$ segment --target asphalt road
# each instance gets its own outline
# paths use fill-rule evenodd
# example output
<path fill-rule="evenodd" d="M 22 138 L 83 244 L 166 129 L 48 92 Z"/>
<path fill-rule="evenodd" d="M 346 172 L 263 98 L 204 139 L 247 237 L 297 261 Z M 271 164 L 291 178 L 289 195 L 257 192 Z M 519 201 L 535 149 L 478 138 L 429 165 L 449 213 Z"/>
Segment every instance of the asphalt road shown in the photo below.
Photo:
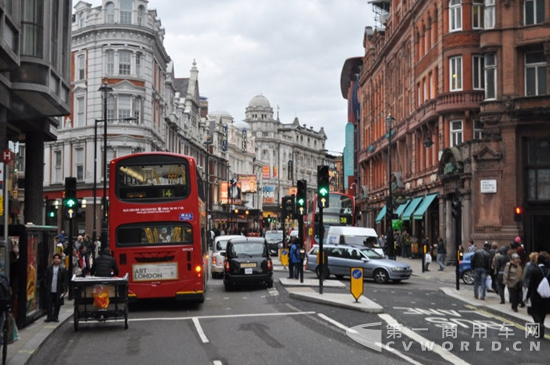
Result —
<path fill-rule="evenodd" d="M 271 289 L 262 288 L 244 289 L 225 292 L 221 280 L 210 280 L 207 301 L 201 305 L 181 305 L 169 300 L 146 301 L 131 307 L 129 329 L 124 331 L 122 322 L 82 323 L 78 332 L 74 332 L 72 322 L 66 321 L 34 355 L 30 363 L 34 365 L 63 364 L 95 365 L 105 363 L 145 365 L 156 364 L 331 364 L 335 363 L 358 364 L 484 364 L 489 361 L 501 364 L 546 363 L 544 354 L 550 353 L 550 340 L 536 341 L 525 337 L 525 323 L 481 310 L 449 296 L 439 290 L 439 286 L 448 284 L 441 275 L 415 276 L 411 280 L 396 284 L 379 285 L 365 280 L 365 296 L 384 306 L 384 313 L 378 314 L 361 312 L 293 299 L 279 282 Z M 325 292 L 347 293 L 349 289 L 325 288 Z M 277 271 L 276 277 L 286 277 L 285 271 Z"/>

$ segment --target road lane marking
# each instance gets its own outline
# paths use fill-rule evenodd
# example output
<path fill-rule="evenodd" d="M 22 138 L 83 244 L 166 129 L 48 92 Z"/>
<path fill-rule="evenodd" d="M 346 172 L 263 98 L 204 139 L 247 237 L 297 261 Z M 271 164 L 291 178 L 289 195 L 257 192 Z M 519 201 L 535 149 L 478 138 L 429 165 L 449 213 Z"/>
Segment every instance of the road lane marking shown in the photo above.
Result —
<path fill-rule="evenodd" d="M 404 326 L 400 326 L 400 332 L 420 344 L 425 343 L 433 343 L 432 352 L 438 354 L 444 359 L 456 365 L 469 365 L 469 363 L 448 351 L 444 349 L 440 345 L 436 344 L 421 336 Z M 378 314 L 379 317 L 385 321 L 390 325 L 396 325 L 400 324 L 390 315 L 386 314 Z"/>
<path fill-rule="evenodd" d="M 248 317 L 252 317 L 263 316 L 261 317 L 270 316 L 283 316 L 304 315 L 308 315 L 315 314 L 315 311 L 307 311 L 303 312 L 298 312 L 276 313 L 258 313 L 242 314 L 220 315 L 193 316 L 187 317 L 160 317 L 138 318 L 133 318 L 128 320 L 133 322 L 146 321 L 166 321 L 189 320 L 194 318 L 201 319 L 210 319 L 231 318 Z"/>
<path fill-rule="evenodd" d="M 202 328 L 198 319 L 199 318 L 192 318 L 192 320 L 199 335 L 203 343 L 208 343 L 209 341 Z"/>
<path fill-rule="evenodd" d="M 321 313 L 318 313 L 318 316 L 333 325 L 345 331 L 346 332 L 357 333 L 356 331 L 333 319 Z M 423 365 L 423 364 L 416 361 L 410 357 L 395 349 L 392 349 L 392 353 L 414 365 Z"/>

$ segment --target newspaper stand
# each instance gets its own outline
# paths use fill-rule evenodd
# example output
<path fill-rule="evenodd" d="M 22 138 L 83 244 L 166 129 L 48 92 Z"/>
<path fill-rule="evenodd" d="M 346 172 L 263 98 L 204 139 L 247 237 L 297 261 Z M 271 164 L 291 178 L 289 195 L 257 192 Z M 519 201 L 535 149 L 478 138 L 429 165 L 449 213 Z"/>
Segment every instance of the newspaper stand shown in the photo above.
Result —
<path fill-rule="evenodd" d="M 128 329 L 128 273 L 123 277 L 79 277 L 73 276 L 72 281 L 74 296 L 74 330 L 78 332 L 79 326 L 79 321 L 96 320 L 102 322 L 109 320 L 115 320 L 124 319 L 124 328 Z"/>

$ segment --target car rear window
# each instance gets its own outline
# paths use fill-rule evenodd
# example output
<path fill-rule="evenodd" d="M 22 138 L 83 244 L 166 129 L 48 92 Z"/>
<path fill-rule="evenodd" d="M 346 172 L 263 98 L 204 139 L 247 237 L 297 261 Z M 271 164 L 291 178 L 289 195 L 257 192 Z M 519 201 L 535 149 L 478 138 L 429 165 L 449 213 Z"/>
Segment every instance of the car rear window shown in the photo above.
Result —
<path fill-rule="evenodd" d="M 238 257 L 239 255 L 254 256 L 265 256 L 266 254 L 265 245 L 261 243 L 234 243 L 231 247 L 230 255 L 233 257 Z"/>

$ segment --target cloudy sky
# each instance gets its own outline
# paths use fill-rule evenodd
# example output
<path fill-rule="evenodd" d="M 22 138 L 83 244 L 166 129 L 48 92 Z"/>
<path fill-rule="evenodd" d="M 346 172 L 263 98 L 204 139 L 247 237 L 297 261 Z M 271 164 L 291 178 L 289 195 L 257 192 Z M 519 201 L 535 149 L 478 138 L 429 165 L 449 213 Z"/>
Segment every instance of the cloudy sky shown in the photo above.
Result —
<path fill-rule="evenodd" d="M 374 24 L 371 4 L 366 0 L 149 0 L 148 9 L 156 9 L 166 33 L 165 46 L 174 63 L 176 77 L 188 77 L 194 59 L 199 71 L 200 95 L 208 98 L 210 111 L 223 110 L 229 112 L 236 121 L 244 119 L 245 110 L 253 96 L 261 94 L 267 98 L 283 123 L 291 123 L 297 116 L 302 125 L 313 126 L 317 132 L 323 126 L 328 137 L 326 146 L 329 151 L 342 152 L 344 145 L 344 127 L 347 121 L 346 112 L 347 105 L 340 92 L 340 73 L 346 59 L 363 55 L 362 41 L 365 26 Z M 102 0 L 92 0 L 92 5 L 100 5 Z"/>

